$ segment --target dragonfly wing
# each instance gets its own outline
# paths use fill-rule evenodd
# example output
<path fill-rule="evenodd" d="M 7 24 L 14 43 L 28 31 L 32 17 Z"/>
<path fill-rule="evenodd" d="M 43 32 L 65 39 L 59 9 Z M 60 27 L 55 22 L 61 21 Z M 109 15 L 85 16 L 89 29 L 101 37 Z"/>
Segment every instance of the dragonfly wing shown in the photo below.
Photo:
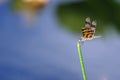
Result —
<path fill-rule="evenodd" d="M 86 26 L 90 27 L 91 25 L 90 18 L 88 16 L 85 21 L 85 26 Z"/>
<path fill-rule="evenodd" d="M 103 36 L 94 36 L 94 38 L 101 38 Z"/>
<path fill-rule="evenodd" d="M 91 27 L 95 29 L 96 27 L 96 23 L 97 25 L 96 20 L 95 20 L 93 21 L 92 22 Z"/>

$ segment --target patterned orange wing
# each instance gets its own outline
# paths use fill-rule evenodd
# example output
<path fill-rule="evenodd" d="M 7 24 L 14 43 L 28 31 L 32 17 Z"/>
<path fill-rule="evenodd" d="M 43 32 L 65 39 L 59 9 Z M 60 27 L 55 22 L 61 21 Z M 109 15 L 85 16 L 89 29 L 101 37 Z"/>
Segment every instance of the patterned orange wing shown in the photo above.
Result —
<path fill-rule="evenodd" d="M 96 22 L 94 20 L 91 25 L 90 18 L 88 18 L 90 17 L 86 18 L 85 22 L 85 26 L 86 27 L 82 28 L 82 38 L 86 39 L 90 39 L 90 38 L 94 37 L 95 30 L 96 24 Z"/>
<path fill-rule="evenodd" d="M 86 39 L 88 38 L 92 38 L 94 35 L 94 30 L 91 29 L 93 28 L 88 27 L 90 28 L 82 28 L 82 37 Z"/>

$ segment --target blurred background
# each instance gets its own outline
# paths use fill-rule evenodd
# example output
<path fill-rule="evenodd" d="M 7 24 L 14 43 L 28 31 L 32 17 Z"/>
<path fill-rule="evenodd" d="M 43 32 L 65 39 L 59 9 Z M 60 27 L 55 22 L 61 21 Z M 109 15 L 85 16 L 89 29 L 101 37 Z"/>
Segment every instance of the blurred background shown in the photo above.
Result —
<path fill-rule="evenodd" d="M 119 38 L 120 32 L 120 0 L 0 0 L 0 80 L 83 80 L 77 50 L 77 41 L 81 34 L 81 28 L 84 27 L 85 18 L 90 16 L 91 20 L 97 20 L 97 24 L 96 35 L 102 36 L 102 38 L 96 39 L 89 41 L 87 41 L 81 46 L 88 80 L 120 80 L 120 70 L 119 72 L 120 64 L 120 54 L 119 50 L 120 44 L 120 36 Z"/>

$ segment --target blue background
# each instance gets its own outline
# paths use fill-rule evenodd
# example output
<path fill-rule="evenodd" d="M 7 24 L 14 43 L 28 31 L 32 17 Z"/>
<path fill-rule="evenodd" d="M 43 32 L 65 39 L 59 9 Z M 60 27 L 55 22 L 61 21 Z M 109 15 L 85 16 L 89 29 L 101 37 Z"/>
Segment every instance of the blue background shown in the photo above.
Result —
<path fill-rule="evenodd" d="M 80 35 L 73 34 L 62 28 L 58 21 L 55 11 L 56 7 L 59 3 L 63 3 L 68 1 L 60 0 L 51 0 L 49 4 L 45 6 L 45 8 L 36 16 L 36 20 L 34 24 L 32 26 L 28 26 L 25 22 L 25 21 L 19 13 L 15 13 L 11 11 L 9 6 L 8 3 L 2 4 L 0 6 L 0 80 L 82 80 L 81 67 L 80 69 L 79 59 L 77 51 L 77 41 Z M 103 38 L 87 41 L 82 45 L 82 49 L 85 66 L 87 74 L 88 80 L 119 80 L 120 78 L 120 70 L 119 72 L 120 64 L 120 55 L 119 53 L 120 45 L 119 41 L 120 39 L 118 35 L 115 30 L 111 29 L 112 30 L 107 31 L 105 36 L 101 37 Z"/>

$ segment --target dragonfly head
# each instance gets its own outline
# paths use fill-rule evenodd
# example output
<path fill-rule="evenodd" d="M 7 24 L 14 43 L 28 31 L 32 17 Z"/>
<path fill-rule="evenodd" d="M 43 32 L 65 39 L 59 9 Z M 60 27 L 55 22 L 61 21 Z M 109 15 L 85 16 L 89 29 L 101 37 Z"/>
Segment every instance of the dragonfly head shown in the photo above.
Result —
<path fill-rule="evenodd" d="M 78 42 L 84 42 L 85 41 L 81 36 L 78 40 Z"/>

